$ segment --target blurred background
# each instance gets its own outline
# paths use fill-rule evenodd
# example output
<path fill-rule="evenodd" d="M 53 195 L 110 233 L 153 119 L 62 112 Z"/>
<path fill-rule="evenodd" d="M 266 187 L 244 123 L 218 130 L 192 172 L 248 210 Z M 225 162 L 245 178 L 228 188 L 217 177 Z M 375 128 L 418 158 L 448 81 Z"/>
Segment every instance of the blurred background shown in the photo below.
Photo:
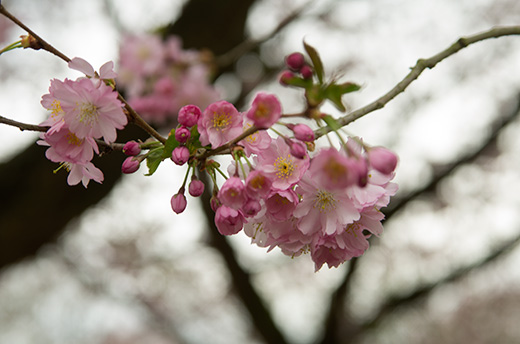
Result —
<path fill-rule="evenodd" d="M 161 343 L 511 343 L 520 342 L 520 252 L 516 247 L 520 237 L 520 156 L 520 124 L 517 118 L 520 107 L 520 37 L 510 36 L 474 44 L 427 71 L 402 94 L 383 108 L 347 126 L 346 131 L 370 144 L 388 146 L 401 156 L 396 178 L 401 188 L 388 207 L 384 235 L 371 241 L 371 248 L 361 257 L 329 271 L 326 267 L 315 273 L 310 257 L 292 258 L 251 245 L 243 233 L 225 239 L 215 234 L 210 214 L 198 199 L 188 198 L 188 209 L 178 216 L 171 211 L 169 200 L 182 183 L 185 169 L 165 162 L 151 178 L 143 166 L 136 174 L 120 176 L 121 154 L 114 153 L 95 162 L 106 173 L 103 185 L 67 187 L 65 173 L 52 174 L 56 166 L 45 159 L 44 148 L 35 145 L 38 134 L 0 125 L 0 343 L 98 343 L 102 344 Z M 520 25 L 520 2 L 513 0 L 364 1 L 360 0 L 185 0 L 90 0 L 4 0 L 1 4 L 50 43 L 70 57 L 80 56 L 97 68 L 110 59 L 117 62 L 123 35 L 157 32 L 164 36 L 180 35 L 185 48 L 207 49 L 220 58 L 245 40 L 252 43 L 213 73 L 214 83 L 221 96 L 244 111 L 258 89 L 277 93 L 287 114 L 303 110 L 301 91 L 282 87 L 277 80 L 286 54 L 303 50 L 303 39 L 320 51 L 328 76 L 339 75 L 363 86 L 361 91 L 344 96 L 350 111 L 381 97 L 405 76 L 418 59 L 431 57 L 463 36 L 487 30 L 496 25 Z M 48 116 L 39 103 L 52 78 L 78 78 L 79 74 L 48 52 L 18 49 L 0 56 L 0 115 L 23 122 L 38 124 Z M 0 18 L 0 37 L 3 46 L 16 41 L 23 31 Z M 129 127 L 118 141 L 144 133 Z M 323 109 L 339 116 L 331 106 Z"/>

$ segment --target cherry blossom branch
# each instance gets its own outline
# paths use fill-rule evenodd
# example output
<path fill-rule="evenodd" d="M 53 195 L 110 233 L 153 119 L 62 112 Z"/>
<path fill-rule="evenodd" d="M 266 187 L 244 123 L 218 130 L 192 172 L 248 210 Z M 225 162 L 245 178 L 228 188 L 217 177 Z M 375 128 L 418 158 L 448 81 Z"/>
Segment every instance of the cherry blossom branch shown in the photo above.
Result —
<path fill-rule="evenodd" d="M 17 121 L 1 116 L 0 117 L 0 124 L 5 124 L 11 126 L 16 127 L 23 131 L 27 130 L 28 131 L 45 132 L 51 127 L 29 124 Z M 125 144 L 119 143 L 111 143 L 109 144 L 102 140 L 94 140 L 97 142 L 98 146 L 107 150 L 111 150 L 122 151 Z"/>
<path fill-rule="evenodd" d="M 70 62 L 70 58 L 69 58 L 51 45 L 38 35 L 9 12 L 5 8 L 4 6 L 0 4 L 0 14 L 2 14 L 28 33 L 37 40 L 40 46 L 36 50 L 40 48 L 45 50 L 57 56 L 66 62 Z"/>
<path fill-rule="evenodd" d="M 28 124 L 20 122 L 1 116 L 0 117 L 0 124 L 5 124 L 11 126 L 17 127 L 18 128 L 22 131 L 26 130 L 31 131 L 45 132 L 51 127 Z"/>
<path fill-rule="evenodd" d="M 432 69 L 440 62 L 472 44 L 489 39 L 512 35 L 520 35 L 520 26 L 506 26 L 502 27 L 496 27 L 487 31 L 470 36 L 460 38 L 449 47 L 435 55 L 425 59 L 419 59 L 416 64 L 406 76 L 395 86 L 385 94 L 371 103 L 340 118 L 337 121 L 340 126 L 344 126 L 372 112 L 382 108 L 399 94 L 404 92 L 409 85 L 418 78 L 425 69 Z M 316 137 L 320 137 L 332 130 L 330 127 L 325 127 L 316 131 Z"/>
<path fill-rule="evenodd" d="M 0 13 L 8 18 L 25 31 L 37 41 L 36 47 L 31 45 L 31 48 L 38 50 L 41 49 L 45 50 L 59 57 L 67 63 L 71 61 L 71 59 L 60 51 L 47 42 L 5 9 L 5 8 L 0 2 Z M 118 93 L 118 98 L 124 105 L 131 120 L 152 136 L 162 143 L 166 143 L 166 139 L 161 135 L 152 127 L 134 110 L 117 90 L 114 90 Z"/>
<path fill-rule="evenodd" d="M 205 151 L 202 155 L 197 157 L 197 158 L 202 159 L 204 159 L 214 155 L 216 155 L 225 151 L 226 151 L 235 145 L 240 141 L 253 134 L 260 129 L 258 127 L 252 126 L 245 131 L 240 135 L 234 139 L 223 145 L 211 150 Z"/>

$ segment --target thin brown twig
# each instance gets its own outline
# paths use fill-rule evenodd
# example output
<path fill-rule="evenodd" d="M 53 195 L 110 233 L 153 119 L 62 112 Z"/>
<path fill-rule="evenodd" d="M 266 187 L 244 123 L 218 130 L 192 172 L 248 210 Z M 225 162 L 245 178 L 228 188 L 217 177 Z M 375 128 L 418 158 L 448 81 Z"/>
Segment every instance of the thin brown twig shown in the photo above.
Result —
<path fill-rule="evenodd" d="M 401 93 L 414 81 L 418 78 L 425 69 L 432 69 L 440 62 L 452 55 L 472 44 L 489 39 L 512 35 L 520 35 L 520 26 L 505 26 L 503 27 L 496 27 L 484 32 L 469 36 L 460 38 L 454 43 L 444 50 L 429 58 L 423 59 L 419 59 L 416 64 L 406 76 L 389 91 L 379 98 L 365 106 L 350 113 L 338 119 L 338 124 L 343 127 L 356 120 L 372 112 L 382 108 L 394 98 Z M 318 129 L 316 132 L 316 137 L 320 137 L 332 130 L 329 126 Z"/>

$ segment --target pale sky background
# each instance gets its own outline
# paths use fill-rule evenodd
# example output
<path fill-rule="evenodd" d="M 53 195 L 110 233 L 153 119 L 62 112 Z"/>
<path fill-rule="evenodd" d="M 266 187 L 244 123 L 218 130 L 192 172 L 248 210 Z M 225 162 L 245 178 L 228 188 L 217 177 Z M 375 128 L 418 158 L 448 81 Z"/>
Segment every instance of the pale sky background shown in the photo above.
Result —
<path fill-rule="evenodd" d="M 62 239 L 57 252 L 50 250 L 37 259 L 12 268 L 0 275 L 0 343 L 102 343 L 111 333 L 150 334 L 154 329 L 136 298 L 168 294 L 168 309 L 179 333 L 191 343 L 253 343 L 237 300 L 227 294 L 229 282 L 217 254 L 205 245 L 205 231 L 197 201 L 189 197 L 187 211 L 179 216 L 171 211 L 169 200 L 182 181 L 184 169 L 165 162 L 153 177 L 144 177 L 145 169 L 124 178 L 107 199 L 83 215 Z M 387 293 L 400 293 L 422 281 L 434 280 L 458 262 L 469 262 L 487 252 L 494 245 L 514 236 L 520 229 L 519 130 L 517 122 L 500 138 L 501 156 L 489 164 L 466 167 L 441 185 L 442 205 L 420 200 L 389 222 L 380 241 L 362 257 L 363 274 L 356 276 L 356 294 L 352 298 L 358 318 L 371 313 Z M 520 5 L 514 0 L 442 0 L 352 1 L 315 0 L 308 14 L 263 47 L 262 54 L 282 58 L 293 51 L 303 51 L 303 39 L 319 50 L 329 73 L 344 65 L 346 78 L 363 85 L 362 91 L 344 97 L 353 110 L 381 96 L 406 75 L 417 59 L 433 56 L 464 35 L 477 33 L 498 25 L 520 24 Z M 430 165 L 449 162 L 481 142 L 498 110 L 504 110 L 520 89 L 520 36 L 477 43 L 426 72 L 391 104 L 345 128 L 349 133 L 362 137 L 368 144 L 389 146 L 401 155 L 396 180 L 405 191 L 427 181 L 432 172 Z M 319 325 L 328 304 L 329 293 L 341 279 L 346 267 L 316 272 L 308 256 L 294 259 L 250 245 L 247 237 L 242 233 L 232 238 L 245 268 L 254 273 L 254 282 L 270 304 L 283 330 L 295 343 L 310 344 L 320 331 Z M 80 56 L 97 68 L 108 60 L 117 60 L 118 30 L 103 11 L 104 1 L 46 0 L 35 3 L 27 0 L 3 0 L 2 4 L 50 43 L 71 57 Z M 45 52 L 17 50 L 0 56 L 0 114 L 27 123 L 40 123 L 46 115 L 38 102 L 48 88 L 50 79 L 79 76 L 61 61 Z M 134 1 L 113 0 L 120 26 L 140 33 L 172 21 L 183 2 L 162 0 Z M 498 290 L 497 281 L 513 288 L 520 286 L 517 265 L 520 258 L 516 252 L 503 263 L 500 270 L 473 276 L 464 292 L 479 294 Z M 264 0 L 254 8 L 247 25 L 253 38 L 262 36 L 301 1 Z M 25 146 L 34 143 L 38 135 L 0 125 L 0 158 L 7 159 Z M 448 317 L 465 295 L 459 290 L 438 293 L 427 309 L 435 317 Z M 279 94 L 286 112 L 299 110 L 299 92 L 273 83 L 258 88 Z M 120 261 L 114 246 L 136 241 L 140 263 L 138 273 Z M 24 32 L 12 27 L 9 43 Z M 406 324 L 395 327 L 396 339 Z M 328 18 L 327 25 L 316 18 Z M 100 282 L 101 291 L 93 287 Z M 66 261 L 73 260 L 73 269 Z"/>

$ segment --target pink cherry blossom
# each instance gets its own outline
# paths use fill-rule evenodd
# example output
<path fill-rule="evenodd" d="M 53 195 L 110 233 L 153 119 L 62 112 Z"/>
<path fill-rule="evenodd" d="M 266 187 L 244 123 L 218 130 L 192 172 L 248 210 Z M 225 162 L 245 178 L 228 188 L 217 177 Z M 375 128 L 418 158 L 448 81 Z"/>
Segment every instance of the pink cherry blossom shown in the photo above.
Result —
<path fill-rule="evenodd" d="M 272 142 L 269 148 L 263 151 L 258 156 L 258 160 L 257 169 L 263 171 L 272 182 L 272 186 L 274 189 L 283 190 L 287 189 L 297 183 L 301 178 L 309 166 L 309 158 L 300 159 L 296 158 L 290 154 L 290 147 L 285 143 L 283 138 L 279 137 L 274 141 Z"/>
<path fill-rule="evenodd" d="M 245 186 L 243 182 L 240 178 L 236 177 L 229 177 L 224 183 L 221 187 L 218 193 L 218 197 L 222 204 L 226 206 L 234 209 L 238 209 L 242 207 L 246 200 Z"/>
<path fill-rule="evenodd" d="M 246 117 L 251 120 L 256 127 L 261 128 L 269 128 L 280 119 L 282 112 L 281 104 L 278 99 L 275 95 L 261 92 L 256 95 L 253 101 L 251 108 L 246 114 Z"/>
<path fill-rule="evenodd" d="M 272 181 L 262 171 L 256 170 L 252 170 L 248 175 L 245 181 L 247 195 L 251 198 L 265 198 L 271 191 Z"/>
<path fill-rule="evenodd" d="M 243 140 L 238 143 L 243 145 L 245 153 L 248 157 L 252 154 L 258 154 L 269 147 L 272 141 L 271 136 L 264 130 L 259 130 L 254 133 L 248 136 Z M 252 121 L 245 117 L 244 118 L 243 131 L 245 131 L 252 127 L 253 124 Z"/>
<path fill-rule="evenodd" d="M 59 131 L 65 124 L 64 117 L 65 113 L 62 108 L 60 101 L 56 97 L 56 92 L 60 93 L 61 89 L 69 88 L 72 93 L 71 85 L 74 81 L 67 79 L 63 81 L 56 79 L 52 79 L 50 83 L 49 93 L 42 96 L 41 104 L 46 109 L 51 111 L 50 116 L 44 121 L 39 124 L 42 126 L 48 126 L 52 127 L 46 132 L 51 135 L 54 131 Z"/>
<path fill-rule="evenodd" d="M 88 79 L 82 79 L 69 84 L 65 83 L 60 88 L 55 90 L 54 94 L 64 112 L 64 120 L 68 127 L 73 132 L 80 138 L 90 137 L 97 138 L 103 137 L 107 143 L 115 141 L 116 135 L 116 129 L 121 129 L 127 124 L 127 118 L 122 109 L 122 104 L 117 98 L 117 94 L 111 87 L 101 84 L 97 87 Z"/>
<path fill-rule="evenodd" d="M 63 128 L 59 131 L 49 131 L 41 135 L 42 140 L 37 143 L 50 146 L 46 153 L 46 157 L 53 162 L 65 162 L 77 164 L 84 164 L 89 162 L 93 159 L 94 152 L 99 153 L 97 144 L 91 137 L 79 138 L 67 128 Z"/>
<path fill-rule="evenodd" d="M 360 215 L 354 204 L 343 189 L 331 190 L 325 187 L 322 182 L 323 179 L 308 171 L 299 183 L 296 191 L 301 196 L 301 201 L 296 207 L 293 214 L 299 220 L 298 227 L 302 233 L 309 235 L 317 232 L 328 235 L 333 235 L 342 231 L 345 226 L 359 219 Z"/>
<path fill-rule="evenodd" d="M 209 105 L 204 111 L 198 122 L 198 130 L 200 134 L 200 141 L 203 146 L 210 144 L 212 148 L 216 148 L 239 136 L 242 132 L 242 117 L 241 115 L 232 104 L 226 101 L 219 101 Z"/>
<path fill-rule="evenodd" d="M 216 210 L 215 217 L 215 223 L 218 230 L 222 235 L 232 235 L 238 233 L 242 229 L 245 219 L 241 211 L 222 205 Z"/>
<path fill-rule="evenodd" d="M 267 197 L 265 201 L 266 209 L 266 214 L 268 217 L 277 221 L 283 221 L 287 220 L 293 216 L 293 213 L 299 201 L 297 193 L 291 189 L 283 190 L 274 191 Z"/>

